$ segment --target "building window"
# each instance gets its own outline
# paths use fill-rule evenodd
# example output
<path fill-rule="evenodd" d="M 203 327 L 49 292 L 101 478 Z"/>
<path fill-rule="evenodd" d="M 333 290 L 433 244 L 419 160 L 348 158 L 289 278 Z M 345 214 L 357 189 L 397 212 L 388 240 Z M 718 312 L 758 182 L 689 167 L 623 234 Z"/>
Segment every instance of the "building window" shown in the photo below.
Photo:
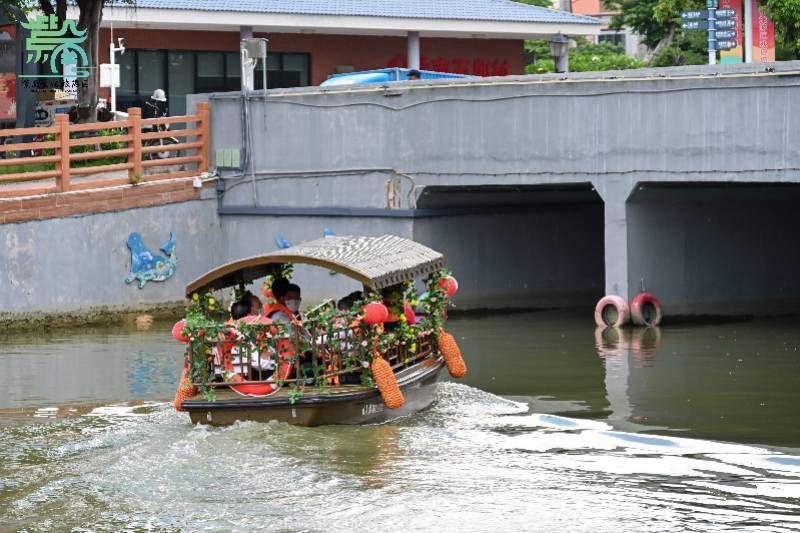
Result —
<path fill-rule="evenodd" d="M 309 54 L 299 53 L 277 53 L 268 55 L 267 60 L 267 84 L 269 89 L 278 88 L 283 88 L 309 86 L 310 64 L 310 59 Z M 256 70 L 255 79 L 255 89 L 263 89 L 263 83 L 262 64 L 259 63 Z"/>
<path fill-rule="evenodd" d="M 606 42 L 624 49 L 625 45 L 625 32 L 608 32 L 606 33 L 601 33 L 598 37 L 598 42 L 601 43 Z"/>
<path fill-rule="evenodd" d="M 235 91 L 240 90 L 240 57 L 238 52 L 177 51 L 155 50 L 130 50 L 118 57 L 121 71 L 120 87 L 116 91 L 118 109 L 124 110 L 130 107 L 141 107 L 155 89 L 164 89 L 168 95 L 170 115 L 181 115 L 186 113 L 186 95 L 195 93 Z M 268 57 L 268 88 L 308 86 L 310 77 L 310 55 L 302 53 L 270 53 Z M 257 90 L 262 86 L 261 63 L 255 79 Z"/>

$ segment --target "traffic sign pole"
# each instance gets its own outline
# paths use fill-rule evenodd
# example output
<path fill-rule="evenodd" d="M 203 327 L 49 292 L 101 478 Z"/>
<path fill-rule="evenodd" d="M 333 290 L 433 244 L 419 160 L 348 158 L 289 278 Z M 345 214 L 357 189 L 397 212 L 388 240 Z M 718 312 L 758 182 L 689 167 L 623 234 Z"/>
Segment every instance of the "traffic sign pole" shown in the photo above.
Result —
<path fill-rule="evenodd" d="M 706 0 L 706 9 L 685 11 L 681 13 L 681 29 L 688 31 L 707 31 L 709 65 L 716 65 L 716 56 L 718 51 L 735 49 L 738 45 L 738 37 L 737 10 L 730 8 L 719 9 L 718 0 Z"/>
<path fill-rule="evenodd" d="M 715 65 L 717 52 L 716 41 L 716 2 L 709 2 L 708 15 L 708 51 L 709 65 Z"/>

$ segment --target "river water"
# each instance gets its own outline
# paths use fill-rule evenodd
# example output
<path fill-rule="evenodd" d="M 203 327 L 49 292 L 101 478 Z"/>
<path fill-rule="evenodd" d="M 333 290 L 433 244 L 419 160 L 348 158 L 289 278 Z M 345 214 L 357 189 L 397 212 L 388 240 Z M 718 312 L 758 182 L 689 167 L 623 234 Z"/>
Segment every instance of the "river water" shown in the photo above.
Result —
<path fill-rule="evenodd" d="M 659 330 L 594 331 L 589 317 L 556 311 L 498 316 L 453 318 L 448 327 L 458 338 L 471 372 L 463 381 L 440 383 L 435 404 L 426 412 L 379 426 L 299 428 L 286 425 L 245 423 L 226 428 L 195 427 L 170 407 L 181 360 L 181 347 L 170 338 L 169 324 L 157 324 L 147 331 L 107 328 L 5 335 L 0 363 L 0 531 L 377 531 L 402 529 L 408 531 L 800 531 L 800 352 L 800 318 L 665 327 Z"/>

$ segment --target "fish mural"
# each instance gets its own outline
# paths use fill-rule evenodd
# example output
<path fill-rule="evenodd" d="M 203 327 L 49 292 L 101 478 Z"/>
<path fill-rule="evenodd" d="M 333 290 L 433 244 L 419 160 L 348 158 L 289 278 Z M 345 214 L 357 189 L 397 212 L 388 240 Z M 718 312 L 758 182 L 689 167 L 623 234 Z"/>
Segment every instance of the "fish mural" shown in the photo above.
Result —
<path fill-rule="evenodd" d="M 141 235 L 136 232 L 132 232 L 127 239 L 127 245 L 131 252 L 131 269 L 124 283 L 129 284 L 138 279 L 138 288 L 142 289 L 148 281 L 165 281 L 173 275 L 177 266 L 177 258 L 175 254 L 176 236 L 171 232 L 167 243 L 160 248 L 166 257 L 152 253 L 144 244 Z"/>

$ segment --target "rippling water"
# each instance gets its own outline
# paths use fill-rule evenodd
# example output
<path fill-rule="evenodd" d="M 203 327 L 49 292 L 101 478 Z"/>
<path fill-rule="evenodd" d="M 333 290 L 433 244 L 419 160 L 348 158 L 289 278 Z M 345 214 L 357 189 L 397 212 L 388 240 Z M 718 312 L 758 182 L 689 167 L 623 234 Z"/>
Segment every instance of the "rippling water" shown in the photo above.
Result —
<path fill-rule="evenodd" d="M 455 319 L 450 327 L 459 337 L 471 371 L 466 382 L 440 384 L 435 405 L 425 412 L 381 426 L 300 428 L 279 424 L 244 423 L 225 428 L 193 427 L 166 402 L 174 390 L 181 353 L 166 331 L 105 330 L 5 338 L 0 384 L 6 392 L 0 402 L 0 530 L 53 531 L 196 530 L 355 531 L 406 530 L 421 531 L 800 531 L 800 450 L 795 413 L 800 394 L 796 344 L 800 344 L 797 321 L 770 321 L 665 329 L 660 332 L 594 332 L 583 318 L 551 312 L 500 317 Z"/>

